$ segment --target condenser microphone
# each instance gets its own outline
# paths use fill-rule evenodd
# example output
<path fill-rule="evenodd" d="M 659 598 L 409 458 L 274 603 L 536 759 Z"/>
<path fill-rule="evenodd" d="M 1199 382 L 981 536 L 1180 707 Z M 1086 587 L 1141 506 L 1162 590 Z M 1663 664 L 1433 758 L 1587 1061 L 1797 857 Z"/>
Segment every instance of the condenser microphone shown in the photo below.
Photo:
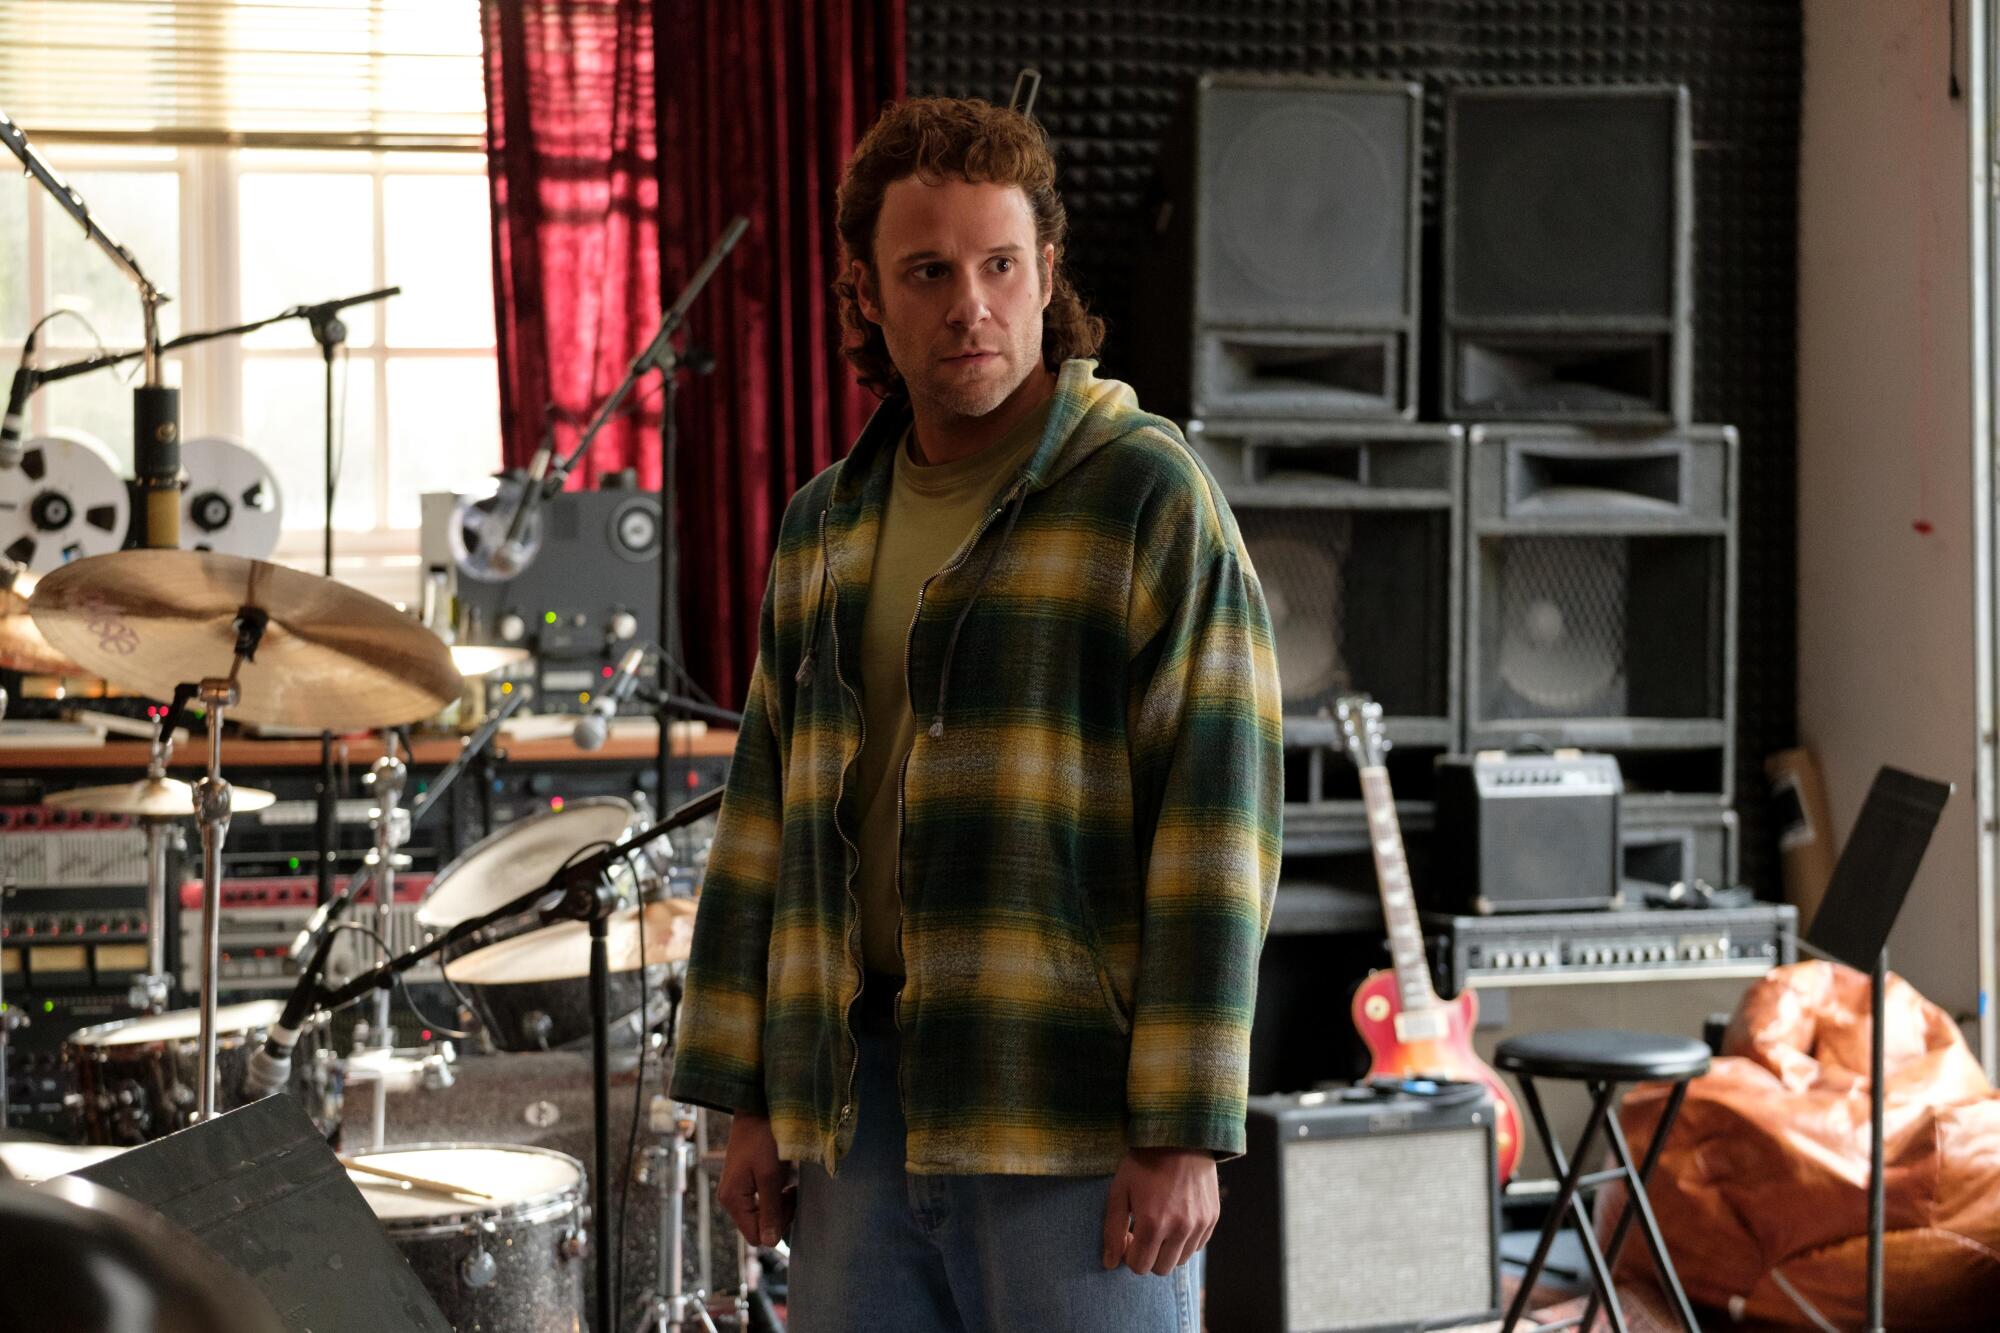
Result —
<path fill-rule="evenodd" d="M 610 719 L 617 714 L 619 705 L 631 696 L 637 687 L 645 655 L 644 647 L 634 646 L 624 656 L 614 675 L 604 689 L 593 698 L 588 711 L 573 727 L 573 741 L 579 749 L 594 750 L 602 747 L 607 737 Z"/>
<path fill-rule="evenodd" d="M 22 456 L 21 443 L 25 427 L 24 418 L 27 402 L 36 384 L 36 372 L 33 364 L 36 339 L 36 333 L 31 333 L 23 347 L 19 365 L 12 379 L 4 414 L 0 419 L 0 470 L 19 466 Z"/>

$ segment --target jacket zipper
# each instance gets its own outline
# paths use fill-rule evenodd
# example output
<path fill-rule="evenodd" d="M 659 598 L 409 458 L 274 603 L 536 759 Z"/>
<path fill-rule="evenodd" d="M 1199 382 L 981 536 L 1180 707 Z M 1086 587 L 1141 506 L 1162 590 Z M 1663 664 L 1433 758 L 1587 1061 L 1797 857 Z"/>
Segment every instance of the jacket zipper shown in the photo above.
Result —
<path fill-rule="evenodd" d="M 914 720 L 917 711 L 911 678 L 914 636 L 929 588 L 936 580 L 958 569 L 970 555 L 992 523 L 1017 498 L 1021 487 L 1017 484 L 1001 502 L 989 511 L 968 541 L 964 543 L 949 564 L 926 579 L 920 587 L 915 610 L 906 635 L 905 670 L 906 697 Z M 907 772 L 915 743 L 913 739 L 911 751 L 906 753 L 900 767 L 897 795 L 898 828 L 896 865 L 893 879 L 899 910 L 896 938 L 898 956 L 907 964 L 903 951 L 903 894 L 902 879 L 904 824 L 906 805 Z M 901 992 L 893 1011 L 896 1028 L 900 1034 Z M 901 1066 L 899 1061 L 899 1093 L 901 1081 Z M 916 729 L 920 735 L 924 729 L 920 724 Z"/>
<path fill-rule="evenodd" d="M 846 772 L 865 744 L 866 722 L 861 700 L 841 674 L 838 632 L 838 582 L 832 575 L 826 531 L 826 513 L 824 509 L 819 517 L 823 567 L 833 592 L 831 627 L 833 642 L 833 665 L 836 681 L 853 701 L 858 721 L 858 737 L 855 751 L 844 758 L 837 783 L 833 822 L 850 856 L 850 864 L 844 876 L 844 890 L 850 906 L 847 946 L 849 957 L 856 971 L 857 985 L 855 996 L 843 1010 L 843 1027 L 852 1054 L 846 1089 L 837 1124 L 845 1124 L 852 1116 L 854 1085 L 859 1063 L 859 1047 L 851 1023 L 852 1007 L 858 1002 L 865 987 L 866 970 L 860 959 L 858 940 L 861 910 L 854 889 L 854 873 L 858 869 L 859 851 L 841 825 L 839 811 L 844 798 Z"/>

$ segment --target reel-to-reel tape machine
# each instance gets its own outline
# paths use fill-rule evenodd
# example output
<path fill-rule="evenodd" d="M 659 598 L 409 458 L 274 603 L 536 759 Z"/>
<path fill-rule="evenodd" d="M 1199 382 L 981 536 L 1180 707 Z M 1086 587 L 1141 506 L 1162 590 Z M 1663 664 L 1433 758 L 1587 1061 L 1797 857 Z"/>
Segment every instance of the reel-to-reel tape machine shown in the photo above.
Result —
<path fill-rule="evenodd" d="M 25 440 L 18 466 L 0 471 L 0 554 L 37 573 L 45 573 L 71 561 L 123 549 L 132 516 L 128 486 L 113 452 L 98 439 L 79 431 L 57 431 Z M 180 445 L 183 471 L 181 546 L 263 560 L 275 551 L 282 528 L 282 496 L 275 474 L 257 454 L 234 440 L 209 435 L 186 440 Z"/>

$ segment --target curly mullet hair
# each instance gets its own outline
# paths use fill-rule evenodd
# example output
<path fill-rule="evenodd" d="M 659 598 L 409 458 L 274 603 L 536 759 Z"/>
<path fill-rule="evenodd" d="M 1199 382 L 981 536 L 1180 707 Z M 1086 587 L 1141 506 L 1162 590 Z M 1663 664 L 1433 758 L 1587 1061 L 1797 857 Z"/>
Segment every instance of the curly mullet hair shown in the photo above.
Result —
<path fill-rule="evenodd" d="M 841 274 L 832 285 L 841 324 L 842 352 L 855 368 L 861 384 L 882 398 L 902 390 L 902 378 L 891 361 L 881 328 L 862 314 L 850 261 L 860 261 L 874 280 L 874 234 L 888 186 L 913 175 L 927 184 L 951 178 L 1018 186 L 1026 195 L 1036 222 L 1036 247 L 1055 246 L 1054 271 L 1040 274 L 1050 299 L 1044 311 L 1043 361 L 1052 372 L 1070 358 L 1095 356 L 1104 338 L 1104 322 L 1088 310 L 1062 266 L 1067 213 L 1055 186 L 1055 165 L 1044 130 L 1028 117 L 978 99 L 916 98 L 891 106 L 861 140 L 845 170 L 836 195 L 836 225 L 842 245 Z"/>

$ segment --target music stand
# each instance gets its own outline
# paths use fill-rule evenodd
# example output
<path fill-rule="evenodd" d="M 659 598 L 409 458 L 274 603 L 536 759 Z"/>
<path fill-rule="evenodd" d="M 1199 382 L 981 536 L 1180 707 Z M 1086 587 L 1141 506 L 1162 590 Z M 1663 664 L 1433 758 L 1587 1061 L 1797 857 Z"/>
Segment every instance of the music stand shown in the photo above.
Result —
<path fill-rule="evenodd" d="M 1882 1333 L 1884 1326 L 1883 1238 L 1885 1226 L 1884 1165 L 1884 1027 L 1888 939 L 1953 786 L 1884 766 L 1877 774 L 1802 945 L 1810 953 L 1871 973 L 1870 1084 L 1870 1170 L 1867 1249 L 1868 1333 Z"/>

